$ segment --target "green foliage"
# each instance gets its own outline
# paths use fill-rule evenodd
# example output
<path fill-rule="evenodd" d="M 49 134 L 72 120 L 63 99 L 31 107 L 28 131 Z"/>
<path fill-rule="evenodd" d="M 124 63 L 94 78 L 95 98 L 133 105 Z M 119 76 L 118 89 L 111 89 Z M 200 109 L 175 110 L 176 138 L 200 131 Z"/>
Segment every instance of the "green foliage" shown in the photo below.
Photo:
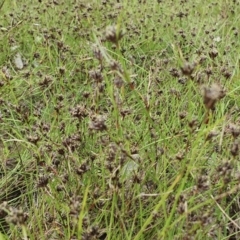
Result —
<path fill-rule="evenodd" d="M 239 147 L 240 122 L 239 113 L 239 28 L 238 14 L 240 6 L 238 1 L 187 1 L 151 0 L 118 1 L 110 0 L 95 1 L 75 0 L 40 0 L 35 3 L 20 0 L 0 2 L 0 156 L 2 160 L 0 164 L 0 239 L 72 239 L 122 239 L 126 240 L 161 239 L 228 239 L 239 239 Z"/>

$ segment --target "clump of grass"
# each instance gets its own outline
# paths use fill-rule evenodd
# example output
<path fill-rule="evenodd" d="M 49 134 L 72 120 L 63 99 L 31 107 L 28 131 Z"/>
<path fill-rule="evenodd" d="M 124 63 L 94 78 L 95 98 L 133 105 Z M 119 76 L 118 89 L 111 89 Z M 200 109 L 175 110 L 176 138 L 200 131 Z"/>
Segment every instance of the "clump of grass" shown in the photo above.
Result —
<path fill-rule="evenodd" d="M 237 0 L 227 4 L 223 1 L 129 1 L 119 3 L 115 1 L 57 1 L 43 0 L 36 4 L 27 4 L 22 0 L 0 3 L 0 45 L 2 52 L 0 59 L 0 155 L 2 160 L 0 166 L 1 183 L 0 204 L 0 239 L 201 239 L 239 239 L 239 132 L 239 82 L 239 60 L 236 53 L 239 48 L 238 34 L 239 26 L 237 19 L 239 7 Z"/>

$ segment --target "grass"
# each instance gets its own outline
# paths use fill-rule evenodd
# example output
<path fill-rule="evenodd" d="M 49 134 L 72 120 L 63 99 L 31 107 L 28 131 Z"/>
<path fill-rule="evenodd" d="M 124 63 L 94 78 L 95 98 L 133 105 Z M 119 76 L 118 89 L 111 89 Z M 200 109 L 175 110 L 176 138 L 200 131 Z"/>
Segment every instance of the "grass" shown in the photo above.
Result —
<path fill-rule="evenodd" d="M 239 15 L 239 1 L 179 1 L 117 1 L 112 0 L 92 1 L 79 0 L 65 1 L 42 0 L 35 3 L 20 1 L 0 1 L 0 154 L 1 158 L 0 171 L 0 240 L 15 239 L 33 240 L 54 239 L 109 239 L 119 240 L 168 239 L 239 239 L 240 224 L 239 205 L 239 136 L 240 132 L 239 105 Z"/>

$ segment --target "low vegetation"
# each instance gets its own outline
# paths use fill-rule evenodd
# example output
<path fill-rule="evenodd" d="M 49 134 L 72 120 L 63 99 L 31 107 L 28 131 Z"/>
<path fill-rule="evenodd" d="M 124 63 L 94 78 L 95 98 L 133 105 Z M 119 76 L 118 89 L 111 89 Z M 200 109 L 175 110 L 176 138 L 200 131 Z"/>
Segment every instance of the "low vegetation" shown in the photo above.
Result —
<path fill-rule="evenodd" d="M 182 239 L 240 239 L 239 191 L 240 187 L 239 152 L 240 119 L 239 26 L 240 1 L 236 0 L 231 1 L 217 0 L 154 0 L 150 1 L 138 0 L 121 1 L 109 0 L 68 0 L 8 1 L 0 0 L 0 15 L 0 166 L 0 239 L 48 240 L 105 239 L 111 240 Z"/>

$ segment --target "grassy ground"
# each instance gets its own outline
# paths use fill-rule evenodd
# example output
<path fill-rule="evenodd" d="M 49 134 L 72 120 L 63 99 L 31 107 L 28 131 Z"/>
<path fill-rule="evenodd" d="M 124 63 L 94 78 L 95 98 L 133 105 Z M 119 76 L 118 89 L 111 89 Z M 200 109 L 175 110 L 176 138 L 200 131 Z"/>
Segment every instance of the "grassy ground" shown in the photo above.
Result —
<path fill-rule="evenodd" d="M 239 202 L 240 177 L 239 164 L 240 105 L 239 40 L 239 22 L 240 2 L 227 0 L 164 0 L 160 1 L 128 0 L 123 1 L 105 0 L 99 1 L 73 0 L 1 1 L 0 18 L 0 155 L 0 190 L 0 239 L 63 240 L 89 239 L 128 240 L 165 239 L 240 239 Z"/>

